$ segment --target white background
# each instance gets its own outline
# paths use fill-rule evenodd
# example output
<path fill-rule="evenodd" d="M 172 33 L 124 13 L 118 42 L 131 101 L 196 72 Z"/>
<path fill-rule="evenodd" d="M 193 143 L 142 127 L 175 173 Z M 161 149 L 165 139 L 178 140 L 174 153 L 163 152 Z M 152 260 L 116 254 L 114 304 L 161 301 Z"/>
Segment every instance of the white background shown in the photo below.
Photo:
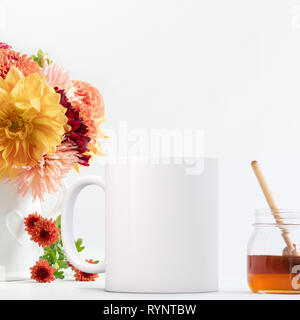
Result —
<path fill-rule="evenodd" d="M 117 131 L 119 121 L 128 121 L 128 129 L 193 128 L 204 129 L 206 154 L 220 159 L 219 207 L 220 247 L 220 285 L 246 287 L 246 248 L 251 229 L 254 208 L 266 206 L 250 168 L 250 161 L 255 158 L 261 162 L 280 207 L 300 208 L 300 1 L 284 0 L 154 0 L 150 1 L 140 0 L 54 0 L 48 1 L 30 0 L 8 1 L 0 0 L 0 40 L 11 44 L 17 49 L 30 54 L 41 48 L 48 52 L 52 58 L 72 72 L 73 78 L 88 81 L 100 89 L 105 99 L 107 120 L 105 127 Z M 103 228 L 96 227 L 102 223 L 103 197 L 96 188 L 90 187 L 81 195 L 77 208 L 76 233 L 84 238 L 87 246 L 87 255 L 92 258 L 103 252 Z M 82 174 L 103 173 L 103 168 L 95 162 L 91 170 L 83 170 Z M 77 177 L 73 173 L 68 181 L 72 181 Z"/>

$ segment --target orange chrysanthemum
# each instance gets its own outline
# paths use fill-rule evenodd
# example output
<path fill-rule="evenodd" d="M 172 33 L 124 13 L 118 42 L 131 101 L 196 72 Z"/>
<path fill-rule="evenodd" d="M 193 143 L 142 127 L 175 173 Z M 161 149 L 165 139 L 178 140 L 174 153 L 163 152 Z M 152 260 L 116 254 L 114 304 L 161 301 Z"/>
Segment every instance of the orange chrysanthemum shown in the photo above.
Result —
<path fill-rule="evenodd" d="M 56 269 L 49 265 L 48 261 L 40 259 L 40 260 L 36 262 L 35 266 L 34 266 L 30 268 L 31 272 L 31 279 L 38 281 L 36 282 L 45 283 L 49 283 L 55 280 L 54 271 L 55 273 Z"/>
<path fill-rule="evenodd" d="M 11 67 L 15 66 L 16 67 L 22 72 L 25 77 L 31 74 L 36 73 L 41 74 L 40 68 L 39 68 L 38 64 L 34 61 L 32 57 L 26 55 L 16 51 L 7 49 L 1 49 L 0 52 L 0 78 L 1 76 L 4 80 L 5 79 L 7 74 L 11 68 Z"/>
<path fill-rule="evenodd" d="M 33 214 L 29 214 L 24 220 L 25 227 L 25 231 L 27 231 L 29 235 L 32 235 L 35 229 L 35 226 L 36 222 L 44 220 L 43 219 L 39 214 L 38 216 L 37 212 Z"/>
<path fill-rule="evenodd" d="M 72 83 L 73 89 L 69 91 L 72 98 L 72 104 L 78 112 L 86 111 L 88 108 L 90 111 L 93 119 L 102 118 L 104 115 L 104 103 L 103 98 L 101 94 L 98 89 L 89 84 L 89 83 L 77 80 L 73 80 Z"/>
<path fill-rule="evenodd" d="M 98 274 L 92 274 L 81 271 L 76 268 L 72 265 L 70 263 L 70 266 L 75 273 L 74 276 L 76 281 L 95 281 L 95 279 L 99 277 Z M 86 262 L 93 264 L 96 264 L 96 262 L 91 259 L 90 260 L 86 260 Z"/>
<path fill-rule="evenodd" d="M 51 219 L 46 219 L 38 221 L 34 224 L 34 229 L 31 236 L 31 240 L 32 240 L 37 243 L 44 248 L 53 244 L 60 240 L 59 231 L 59 230 L 56 226 L 56 222 Z"/>

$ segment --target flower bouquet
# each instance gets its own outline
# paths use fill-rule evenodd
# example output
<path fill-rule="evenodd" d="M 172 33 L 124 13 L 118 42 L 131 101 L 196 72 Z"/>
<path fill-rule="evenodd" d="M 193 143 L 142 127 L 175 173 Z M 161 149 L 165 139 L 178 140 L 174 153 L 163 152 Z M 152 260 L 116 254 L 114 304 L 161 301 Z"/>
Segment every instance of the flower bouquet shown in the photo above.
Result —
<path fill-rule="evenodd" d="M 102 155 L 99 139 L 106 137 L 99 127 L 104 120 L 104 104 L 103 99 L 99 91 L 88 83 L 71 79 L 70 74 L 61 67 L 52 62 L 48 56 L 40 49 L 36 55 L 31 56 L 15 51 L 8 44 L 0 43 L 0 178 L 1 182 L 0 193 L 5 196 L 3 200 L 8 204 L 14 204 L 0 209 L 0 241 L 10 244 L 13 237 L 21 244 L 20 235 L 16 230 L 16 217 L 21 214 L 20 221 L 33 211 L 31 204 L 44 199 L 44 195 L 48 193 L 57 193 L 69 171 L 73 168 L 78 171 L 80 166 L 88 166 L 94 155 Z M 17 254 L 10 246 L 8 251 L 0 250 L 0 266 L 9 269 L 13 262 L 18 261 Z M 15 193 L 7 191 L 9 187 L 15 188 Z M 11 217 L 11 212 L 15 212 L 15 217 Z M 3 226 L 9 226 L 5 231 Z M 23 199 L 27 199 L 26 205 Z"/>

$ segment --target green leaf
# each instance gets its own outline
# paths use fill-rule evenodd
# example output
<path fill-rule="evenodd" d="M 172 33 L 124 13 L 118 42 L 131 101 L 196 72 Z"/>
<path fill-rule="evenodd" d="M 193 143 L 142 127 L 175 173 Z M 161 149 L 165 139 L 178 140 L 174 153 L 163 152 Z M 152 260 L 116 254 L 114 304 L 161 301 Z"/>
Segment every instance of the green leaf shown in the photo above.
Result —
<path fill-rule="evenodd" d="M 54 273 L 54 275 L 56 279 L 64 279 L 64 273 L 65 272 L 56 270 Z"/>
<path fill-rule="evenodd" d="M 83 239 L 79 238 L 75 243 L 77 251 L 80 252 L 84 250 L 85 248 L 83 245 L 82 247 Z"/>
<path fill-rule="evenodd" d="M 56 269 L 60 269 L 58 262 L 57 261 L 54 265 L 53 263 L 53 267 Z"/>
<path fill-rule="evenodd" d="M 58 268 L 56 269 L 65 269 L 69 268 L 69 266 L 66 260 L 64 261 L 65 260 L 61 260 L 57 261 Z"/>
<path fill-rule="evenodd" d="M 56 226 L 57 228 L 61 229 L 61 215 L 59 215 L 56 220 Z"/>
<path fill-rule="evenodd" d="M 44 249 L 44 256 L 43 254 L 44 259 L 47 259 L 50 265 L 51 265 L 55 264 L 57 259 L 56 250 L 56 245 L 52 245 L 47 247 Z"/>
<path fill-rule="evenodd" d="M 47 64 L 48 66 L 52 64 L 52 59 L 51 61 L 47 53 L 44 53 L 40 48 L 37 53 L 37 57 L 36 55 L 32 55 L 33 60 L 42 68 Z"/>

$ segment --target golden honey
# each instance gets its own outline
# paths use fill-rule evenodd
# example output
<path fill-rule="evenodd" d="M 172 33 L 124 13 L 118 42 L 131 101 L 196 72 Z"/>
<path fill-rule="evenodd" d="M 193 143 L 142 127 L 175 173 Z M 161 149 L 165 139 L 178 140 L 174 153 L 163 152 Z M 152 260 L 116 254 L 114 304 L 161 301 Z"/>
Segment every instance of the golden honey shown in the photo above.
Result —
<path fill-rule="evenodd" d="M 300 294 L 300 256 L 284 256 L 262 255 L 248 255 L 248 284 L 252 292 L 257 293 Z"/>

